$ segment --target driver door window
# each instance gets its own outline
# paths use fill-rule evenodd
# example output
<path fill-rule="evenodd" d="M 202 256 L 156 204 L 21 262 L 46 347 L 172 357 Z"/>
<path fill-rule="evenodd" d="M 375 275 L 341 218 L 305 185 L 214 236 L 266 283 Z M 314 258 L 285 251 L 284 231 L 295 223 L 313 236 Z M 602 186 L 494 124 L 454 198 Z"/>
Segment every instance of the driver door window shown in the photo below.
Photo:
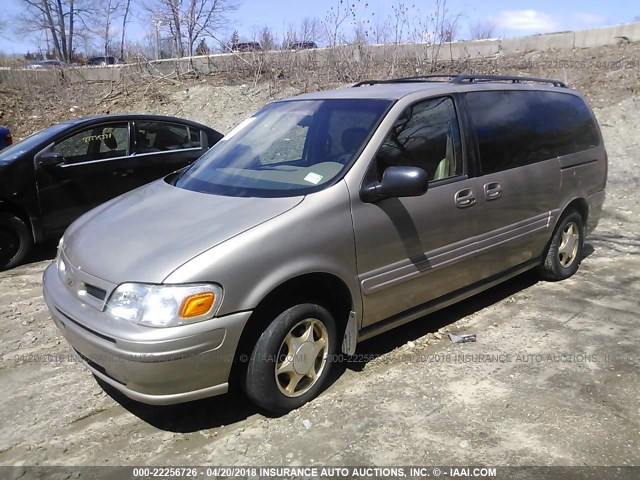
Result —
<path fill-rule="evenodd" d="M 463 165 L 461 153 L 461 139 L 454 105 L 452 99 L 448 97 L 443 97 L 423 101 L 408 107 L 398 118 L 378 152 L 376 158 L 379 181 L 385 169 L 390 166 L 412 166 L 424 169 L 429 176 L 430 181 L 434 181 L 462 175 L 463 171 Z"/>
<path fill-rule="evenodd" d="M 80 132 L 60 142 L 53 147 L 53 151 L 62 154 L 65 164 L 72 164 L 127 156 L 129 152 L 129 132 L 128 125 L 126 124 L 114 124 L 95 126 Z"/>

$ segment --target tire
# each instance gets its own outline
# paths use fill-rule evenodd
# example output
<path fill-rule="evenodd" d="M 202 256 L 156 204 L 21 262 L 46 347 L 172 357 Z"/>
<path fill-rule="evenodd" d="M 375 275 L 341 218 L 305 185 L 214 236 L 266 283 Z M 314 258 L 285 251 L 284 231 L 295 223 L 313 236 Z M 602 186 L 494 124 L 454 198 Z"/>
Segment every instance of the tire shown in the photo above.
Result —
<path fill-rule="evenodd" d="M 248 362 L 245 379 L 245 391 L 250 400 L 263 409 L 276 414 L 284 413 L 299 407 L 317 396 L 326 382 L 336 353 L 337 343 L 336 325 L 332 315 L 324 308 L 316 304 L 304 303 L 289 308 L 276 317 L 261 335 L 255 345 Z M 283 372 L 277 375 L 276 368 Z"/>
<path fill-rule="evenodd" d="M 582 217 L 577 211 L 572 211 L 561 219 L 553 235 L 543 262 L 539 268 L 540 275 L 545 279 L 551 281 L 556 281 L 563 280 L 571 276 L 577 271 L 582 258 L 582 254 L 584 239 L 584 226 Z"/>
<path fill-rule="evenodd" d="M 33 244 L 33 240 L 30 230 L 22 220 L 6 212 L 0 212 L 0 270 L 10 269 L 16 266 L 22 262 L 31 250 Z"/>

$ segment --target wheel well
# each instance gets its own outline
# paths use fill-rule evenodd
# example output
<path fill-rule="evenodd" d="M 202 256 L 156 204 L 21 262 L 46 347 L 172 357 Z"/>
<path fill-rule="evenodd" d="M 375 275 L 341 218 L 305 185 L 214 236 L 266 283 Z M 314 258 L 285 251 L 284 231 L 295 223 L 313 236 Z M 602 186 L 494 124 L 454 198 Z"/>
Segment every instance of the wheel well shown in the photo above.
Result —
<path fill-rule="evenodd" d="M 0 212 L 8 213 L 18 218 L 24 222 L 35 241 L 35 238 L 32 224 L 31 223 L 30 218 L 26 211 L 14 204 L 4 201 L 0 201 Z"/>
<path fill-rule="evenodd" d="M 562 218 L 570 212 L 575 210 L 580 214 L 583 220 L 583 223 L 586 227 L 588 216 L 588 205 L 585 199 L 581 198 L 577 198 L 570 202 L 565 208 L 562 214 L 559 218 Z"/>
<path fill-rule="evenodd" d="M 312 273 L 303 275 L 290 279 L 277 287 L 264 297 L 255 309 L 244 328 L 234 358 L 234 363 L 229 380 L 231 385 L 243 382 L 246 361 L 241 359 L 242 354 L 250 355 L 256 342 L 262 333 L 275 318 L 286 309 L 296 304 L 307 302 L 318 303 L 328 310 L 335 319 L 338 332 L 338 340 L 342 338 L 353 303 L 350 291 L 343 281 L 331 274 L 325 273 Z"/>

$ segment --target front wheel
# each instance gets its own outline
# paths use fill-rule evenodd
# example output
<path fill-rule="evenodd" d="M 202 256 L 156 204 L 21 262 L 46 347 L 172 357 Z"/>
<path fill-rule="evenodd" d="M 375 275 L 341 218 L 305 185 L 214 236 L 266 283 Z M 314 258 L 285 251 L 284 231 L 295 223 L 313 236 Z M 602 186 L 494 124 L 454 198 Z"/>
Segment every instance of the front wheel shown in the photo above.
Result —
<path fill-rule="evenodd" d="M 584 228 L 582 216 L 579 213 L 574 211 L 565 216 L 560 222 L 555 231 L 548 248 L 546 256 L 539 268 L 541 276 L 547 280 L 556 281 L 565 279 L 573 275 L 578 269 L 582 256 L 582 249 L 584 241 Z"/>
<path fill-rule="evenodd" d="M 274 413 L 283 413 L 299 407 L 318 395 L 326 381 L 336 352 L 336 326 L 332 315 L 324 308 L 318 304 L 304 303 L 289 308 L 276 317 L 259 338 L 250 357 L 245 378 L 245 390 L 250 399 L 259 406 Z"/>
<path fill-rule="evenodd" d="M 5 212 L 0 212 L 0 270 L 10 269 L 16 266 L 23 261 L 31 249 L 33 241 L 30 231 L 24 222 L 17 217 Z"/>

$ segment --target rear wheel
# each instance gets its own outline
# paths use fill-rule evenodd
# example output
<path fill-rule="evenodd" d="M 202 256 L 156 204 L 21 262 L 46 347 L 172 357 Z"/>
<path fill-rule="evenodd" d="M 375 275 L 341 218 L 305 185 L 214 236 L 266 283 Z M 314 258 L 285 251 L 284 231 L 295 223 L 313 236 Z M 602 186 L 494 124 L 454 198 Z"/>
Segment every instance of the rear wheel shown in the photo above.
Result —
<path fill-rule="evenodd" d="M 283 413 L 299 407 L 318 395 L 327 379 L 336 351 L 336 326 L 332 315 L 324 308 L 316 304 L 306 303 L 289 308 L 276 317 L 259 338 L 250 357 L 245 378 L 245 391 L 253 402 L 266 410 L 276 413 Z"/>
<path fill-rule="evenodd" d="M 20 219 L 6 212 L 0 212 L 0 270 L 9 269 L 14 267 L 24 260 L 31 249 L 33 241 L 30 231 L 24 222 Z"/>
<path fill-rule="evenodd" d="M 571 276 L 577 271 L 582 258 L 582 249 L 584 241 L 584 228 L 582 216 L 577 212 L 573 211 L 562 218 L 554 233 L 545 258 L 539 269 L 541 276 L 547 280 L 556 281 L 565 279 Z"/>

